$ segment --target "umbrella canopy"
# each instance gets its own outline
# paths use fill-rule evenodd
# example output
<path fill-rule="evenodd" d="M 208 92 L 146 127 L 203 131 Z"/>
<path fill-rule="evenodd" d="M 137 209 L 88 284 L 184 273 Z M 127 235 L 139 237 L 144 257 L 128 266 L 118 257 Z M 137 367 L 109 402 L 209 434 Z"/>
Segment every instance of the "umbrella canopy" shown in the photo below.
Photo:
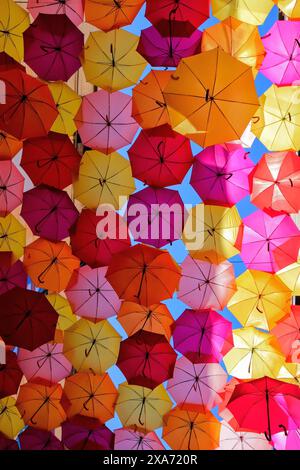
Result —
<path fill-rule="evenodd" d="M 235 431 L 229 424 L 224 421 L 222 421 L 221 425 L 219 450 L 249 451 L 266 450 L 272 450 L 272 447 L 263 434 L 254 433 L 245 431 Z"/>
<path fill-rule="evenodd" d="M 231 323 L 216 312 L 212 310 L 201 310 L 195 311 L 186 309 L 175 322 L 173 329 L 174 348 L 182 354 L 194 364 L 213 363 L 217 363 L 223 359 L 223 355 L 227 353 L 233 346 L 232 331 L 232 327 Z"/>
<path fill-rule="evenodd" d="M 24 248 L 26 244 L 26 228 L 20 223 L 19 219 L 16 218 L 10 214 L 5 217 L 0 217 L 0 252 L 11 252 L 15 260 L 23 256 Z"/>
<path fill-rule="evenodd" d="M 0 399 L 1 399 L 7 396 L 16 394 L 17 392 L 23 376 L 22 370 L 20 368 L 18 364 L 16 354 L 9 350 L 5 352 L 6 356 L 6 360 L 5 364 L 0 364 Z"/>
<path fill-rule="evenodd" d="M 162 335 L 141 330 L 128 338 L 121 342 L 119 355 L 117 365 L 125 376 L 129 385 L 138 385 L 153 389 L 173 376 L 174 368 L 177 355 L 166 338 Z"/>
<path fill-rule="evenodd" d="M 53 451 L 64 450 L 62 443 L 54 434 L 53 432 L 34 428 L 29 426 L 20 434 L 19 438 L 21 450 L 40 451 Z"/>
<path fill-rule="evenodd" d="M 12 252 L 0 252 L 0 295 L 18 286 L 19 287 L 25 288 L 27 284 L 27 276 L 21 261 L 15 261 Z"/>
<path fill-rule="evenodd" d="M 214 264 L 209 262 L 195 259 L 188 255 L 181 265 L 182 271 L 182 276 L 179 285 L 178 294 L 178 298 L 189 306 L 194 309 L 205 309 L 214 308 L 222 310 L 225 307 L 236 290 L 235 278 L 232 264 L 227 261 L 222 262 L 218 264 Z"/>
<path fill-rule="evenodd" d="M 121 302 L 113 288 L 106 277 L 107 271 L 107 267 L 102 267 L 93 269 L 88 266 L 84 266 L 74 272 L 65 292 L 73 311 L 76 315 L 90 319 L 95 323 L 100 320 L 106 318 L 116 315 L 120 307 Z"/>
<path fill-rule="evenodd" d="M 56 119 L 51 128 L 51 131 L 71 136 L 77 131 L 77 127 L 75 125 L 74 119 L 80 107 L 81 101 L 81 97 L 65 83 L 61 81 L 62 82 L 55 82 L 48 85 L 56 106 L 57 110 L 59 114 Z"/>
<path fill-rule="evenodd" d="M 11 450 L 15 451 L 20 449 L 19 448 L 17 441 L 12 439 L 7 438 L 3 433 L 0 433 L 0 450 L 7 451 L 7 450 L 11 451 Z"/>
<path fill-rule="evenodd" d="M 89 418 L 85 416 L 77 415 L 62 424 L 62 440 L 65 447 L 70 450 L 83 450 L 87 451 L 96 450 L 111 450 L 114 446 L 114 433 L 104 425 L 100 424 L 98 420 L 93 418 Z"/>
<path fill-rule="evenodd" d="M 203 147 L 234 140 L 240 139 L 254 113 L 257 109 L 259 104 L 256 92 L 251 68 L 225 52 L 220 47 L 191 57 L 182 59 L 175 72 L 171 73 L 170 80 L 164 88 L 163 93 L 172 127 L 176 131 L 190 138 Z"/>
<path fill-rule="evenodd" d="M 22 142 L 16 138 L 1 130 L 0 133 L 0 161 L 5 160 L 9 160 L 13 158 L 22 148 Z"/>
<path fill-rule="evenodd" d="M 290 19 L 299 19 L 300 17 L 300 7 L 297 1 L 298 0 L 275 0 L 275 2 L 283 13 Z"/>
<path fill-rule="evenodd" d="M 53 340 L 58 316 L 54 309 L 43 294 L 38 292 L 26 290 L 16 286 L 15 288 L 1 295 L 0 310 L 1 321 L 0 328 L 0 335 L 6 344 L 13 345 L 31 351 L 49 341 Z"/>
<path fill-rule="evenodd" d="M 4 0 L 1 6 L 0 33 L 0 52 L 3 51 L 20 63 L 23 59 L 24 50 L 23 39 L 23 32 L 29 27 L 30 23 L 28 12 L 18 5 L 12 0 Z"/>
<path fill-rule="evenodd" d="M 180 278 L 180 269 L 168 252 L 140 244 L 132 247 L 120 253 L 114 255 L 107 271 L 106 277 L 121 299 L 136 302 L 145 305 L 150 305 L 172 297 L 178 286 Z"/>
<path fill-rule="evenodd" d="M 147 64 L 143 57 L 137 52 L 137 48 L 139 37 L 131 33 L 124 30 L 114 30 L 109 32 L 98 31 L 90 33 L 89 37 L 85 44 L 82 60 L 83 69 L 85 74 L 86 80 L 94 85 L 111 92 L 119 90 L 133 85 L 137 83 Z"/>
<path fill-rule="evenodd" d="M 290 308 L 290 312 L 273 328 L 271 332 L 277 339 L 280 345 L 282 351 L 288 360 L 292 360 L 292 356 L 296 348 L 297 350 L 299 345 L 300 339 L 300 306 L 292 305 Z"/>
<path fill-rule="evenodd" d="M 272 435 L 272 442 L 276 450 L 300 450 L 300 434 L 299 430 L 289 430 L 288 434 L 287 435 L 283 432 L 277 433 Z"/>
<path fill-rule="evenodd" d="M 79 134 L 84 145 L 100 151 L 109 154 L 131 143 L 132 140 L 138 129 L 138 125 L 132 116 L 132 100 L 130 96 L 120 92 L 110 93 L 104 90 L 99 91 L 86 95 L 83 98 L 81 106 L 76 116 L 75 121 Z"/>
<path fill-rule="evenodd" d="M 157 436 L 155 432 L 144 433 L 127 428 L 115 429 L 115 439 L 114 450 L 138 450 L 142 451 L 157 450 L 163 450 L 165 449 L 163 445 Z"/>
<path fill-rule="evenodd" d="M 85 0 L 85 11 L 86 21 L 91 24 L 104 31 L 108 31 L 131 24 L 138 13 L 144 2 L 144 0 Z"/>
<path fill-rule="evenodd" d="M 24 178 L 15 165 L 10 161 L 0 161 L 0 216 L 4 217 L 11 212 L 22 203 L 23 194 L 24 186 Z"/>
<path fill-rule="evenodd" d="M 65 331 L 63 348 L 64 354 L 72 364 L 75 369 L 79 371 L 92 371 L 98 374 L 102 374 L 115 364 L 117 360 L 119 352 L 121 337 L 107 320 L 100 321 L 95 324 L 85 319 L 80 319 Z"/>
<path fill-rule="evenodd" d="M 261 25 L 265 21 L 267 17 L 274 5 L 273 0 L 262 0 L 259 2 L 256 0 L 243 0 L 242 2 L 234 0 L 212 0 L 212 12 L 215 17 L 221 20 L 223 20 L 231 16 L 237 19 L 246 23 L 257 25 Z"/>
<path fill-rule="evenodd" d="M 42 2 L 39 0 L 28 0 L 27 7 L 30 13 L 34 19 L 41 13 L 54 15 L 65 15 L 76 25 L 80 25 L 83 20 L 83 0 L 52 0 L 48 2 Z"/>
<path fill-rule="evenodd" d="M 148 388 L 136 385 L 130 385 L 125 382 L 119 385 L 119 396 L 116 405 L 116 412 L 117 412 L 121 422 L 124 427 L 132 427 L 136 430 L 144 432 L 153 430 L 162 426 L 164 415 L 169 412 L 172 407 L 172 402 L 162 384 L 152 390 Z"/>
<path fill-rule="evenodd" d="M 76 317 L 73 313 L 69 303 L 66 298 L 58 294 L 52 293 L 46 295 L 47 300 L 48 300 L 58 314 L 57 330 L 61 330 L 63 331 L 68 328 L 74 323 L 76 322 Z"/>
<path fill-rule="evenodd" d="M 16 401 L 13 397 L 9 396 L 0 400 L 0 431 L 6 438 L 14 439 L 24 427 L 24 422 L 16 405 Z"/>

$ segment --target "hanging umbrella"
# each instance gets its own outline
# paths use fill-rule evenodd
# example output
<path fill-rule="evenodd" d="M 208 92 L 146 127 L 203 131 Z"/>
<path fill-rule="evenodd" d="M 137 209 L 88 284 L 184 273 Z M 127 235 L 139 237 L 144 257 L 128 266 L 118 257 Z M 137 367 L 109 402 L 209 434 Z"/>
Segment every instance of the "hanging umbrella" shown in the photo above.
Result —
<path fill-rule="evenodd" d="M 244 326 L 252 326 L 266 330 L 270 330 L 283 317 L 290 312 L 291 298 L 291 292 L 277 276 L 272 274 L 254 270 L 247 270 L 236 278 L 237 291 L 229 301 L 227 307 L 239 321 Z"/>
<path fill-rule="evenodd" d="M 286 435 L 284 432 L 280 432 L 272 435 L 272 443 L 276 451 L 277 450 L 286 450 L 293 451 L 300 450 L 300 433 L 299 429 L 295 430 L 290 430 Z"/>
<path fill-rule="evenodd" d="M 205 149 L 195 156 L 190 183 L 205 204 L 209 204 L 230 207 L 234 205 L 249 194 L 249 182 L 248 180 L 249 174 L 254 167 L 253 163 L 241 145 L 231 144 L 222 144 L 209 147 Z"/>
<path fill-rule="evenodd" d="M 202 33 L 198 30 L 195 31 L 188 37 L 173 36 L 171 31 L 170 35 L 164 36 L 153 26 L 147 28 L 142 30 L 137 50 L 149 63 L 152 67 L 177 67 L 177 66 L 182 58 L 192 56 L 201 51 L 201 45 Z"/>
<path fill-rule="evenodd" d="M 53 340 L 58 316 L 54 309 L 43 294 L 38 292 L 26 290 L 16 286 L 15 288 L 1 295 L 0 310 L 1 321 L 0 328 L 0 335 L 7 345 L 9 344 L 32 351 L 47 342 Z"/>
<path fill-rule="evenodd" d="M 66 415 L 61 403 L 63 389 L 60 384 L 55 384 L 50 386 L 29 382 L 20 387 L 16 405 L 21 415 L 24 420 L 25 424 L 29 425 L 34 428 L 50 431 L 59 426 L 65 421 Z"/>
<path fill-rule="evenodd" d="M 0 217 L 0 252 L 12 252 L 14 259 L 18 259 L 23 256 L 24 248 L 26 244 L 26 228 L 20 223 L 18 219 L 10 214 L 5 217 Z"/>
<path fill-rule="evenodd" d="M 6 437 L 5 436 L 3 433 L 0 433 L 0 450 L 3 451 L 15 451 L 19 450 L 18 444 L 16 440 L 10 439 Z"/>
<path fill-rule="evenodd" d="M 52 132 L 47 135 L 48 136 L 25 140 L 21 161 L 21 165 L 35 185 L 43 184 L 47 184 L 58 189 L 63 189 L 72 183 L 74 178 L 78 174 L 81 156 L 67 136 Z"/>
<path fill-rule="evenodd" d="M 150 305 L 172 297 L 178 286 L 180 278 L 180 269 L 168 252 L 140 244 L 132 247 L 120 253 L 114 255 L 107 271 L 106 277 L 121 299 L 136 302 L 145 305 Z"/>
<path fill-rule="evenodd" d="M 18 5 L 12 0 L 3 0 L 1 7 L 0 32 L 0 51 L 4 51 L 18 62 L 22 62 L 24 53 L 23 38 L 23 34 L 30 24 L 28 12 Z"/>
<path fill-rule="evenodd" d="M 169 412 L 172 407 L 172 403 L 163 385 L 160 385 L 152 390 L 145 387 L 134 385 L 130 385 L 125 382 L 119 385 L 119 394 L 116 406 L 116 411 L 123 426 L 126 427 L 132 427 L 136 430 L 144 432 L 153 430 L 162 426 L 164 415 Z"/>
<path fill-rule="evenodd" d="M 17 207 L 22 203 L 23 192 L 24 188 L 24 178 L 17 168 L 12 162 L 8 161 L 0 161 L 0 216 L 4 217 L 13 211 Z"/>
<path fill-rule="evenodd" d="M 254 113 L 257 109 L 259 104 L 256 92 L 251 68 L 225 52 L 220 47 L 191 57 L 182 59 L 176 71 L 172 73 L 170 79 L 163 92 L 172 128 L 176 131 L 190 138 L 203 147 L 234 140 L 240 139 Z"/>
<path fill-rule="evenodd" d="M 28 274 L 36 286 L 56 292 L 60 292 L 66 288 L 71 278 L 73 271 L 79 267 L 80 262 L 72 253 L 70 247 L 64 242 L 59 242 L 55 243 L 39 238 L 25 248 L 24 259 L 24 265 Z"/>
<path fill-rule="evenodd" d="M 223 355 L 227 353 L 233 346 L 232 331 L 232 327 L 231 323 L 216 312 L 212 310 L 200 310 L 196 311 L 190 310 L 185 310 L 175 322 L 173 329 L 174 348 L 186 357 L 190 361 L 194 364 L 205 363 L 216 363 L 223 359 Z"/>
<path fill-rule="evenodd" d="M 128 335 L 131 336 L 140 331 L 147 331 L 163 335 L 169 340 L 171 336 L 171 328 L 174 322 L 173 317 L 165 304 L 153 304 L 148 307 L 132 302 L 126 302 L 122 302 L 121 306 L 118 312 L 118 321 L 122 326 Z"/>
<path fill-rule="evenodd" d="M 281 352 L 276 338 L 269 334 L 258 330 L 253 327 L 247 327 L 233 330 L 234 347 L 225 355 L 223 360 L 229 374 L 240 379 L 256 379 L 266 376 L 275 378 L 280 368 L 286 359 Z"/>
<path fill-rule="evenodd" d="M 105 216 L 99 215 L 93 210 L 87 209 L 83 209 L 80 214 L 75 225 L 71 228 L 70 235 L 70 242 L 73 254 L 93 268 L 109 265 L 114 254 L 121 252 L 128 248 L 131 243 L 126 223 L 122 217 L 116 212 L 110 211 L 111 216 L 116 222 L 116 233 L 111 234 L 106 232 L 101 239 L 98 224 L 107 220 Z"/>
<path fill-rule="evenodd" d="M 300 7 L 297 1 L 298 0 L 276 0 L 273 2 L 277 4 L 279 9 L 290 19 L 299 19 L 300 17 Z"/>
<path fill-rule="evenodd" d="M 121 341 L 121 337 L 108 321 L 104 320 L 100 321 L 95 324 L 85 319 L 80 319 L 65 331 L 63 349 L 65 357 L 69 360 L 77 371 L 92 371 L 98 374 L 102 374 L 115 364 L 118 358 L 119 350 Z"/>
<path fill-rule="evenodd" d="M 78 414 L 92 418 L 97 418 L 100 423 L 103 423 L 112 418 L 114 414 L 114 409 L 118 393 L 113 383 L 108 374 L 98 375 L 91 373 L 80 372 L 67 378 L 65 382 L 64 391 L 65 394 L 70 403 L 67 409 L 68 420 Z"/>
<path fill-rule="evenodd" d="M 172 74 L 172 71 L 162 70 L 152 70 L 149 74 L 134 87 L 132 93 L 132 116 L 143 129 L 154 128 L 166 124 L 170 124 L 169 114 L 164 97 L 163 92 L 169 81 Z"/>
<path fill-rule="evenodd" d="M 40 0 L 28 0 L 27 7 L 28 10 L 34 19 L 41 13 L 55 15 L 66 15 L 76 26 L 80 25 L 83 21 L 83 0 L 53 0 L 41 2 Z"/>
<path fill-rule="evenodd" d="M 292 355 L 300 343 L 300 306 L 292 305 L 288 314 L 272 329 L 271 334 L 276 337 L 280 345 L 282 351 L 287 359 L 288 360 L 292 360 Z"/>
<path fill-rule="evenodd" d="M 9 133 L 20 140 L 42 136 L 47 134 L 58 116 L 58 112 L 51 94 L 48 85 L 36 78 L 30 76 L 22 71 L 16 69 L 11 71 L 0 72 L 0 79 L 5 83 L 6 89 L 6 104 L 0 104 L 0 128 Z"/>
<path fill-rule="evenodd" d="M 291 360 L 294 361 L 298 361 L 295 363 L 284 363 L 280 369 L 277 375 L 277 379 L 287 383 L 294 384 L 298 386 L 300 385 L 300 366 L 298 362 L 299 362 L 299 343 L 298 343 L 292 354 Z"/>
<path fill-rule="evenodd" d="M 209 412 L 205 413 L 202 413 L 198 411 L 186 410 L 177 407 L 168 413 L 165 419 L 165 423 L 163 429 L 163 438 L 172 449 L 177 450 L 215 450 L 219 445 L 219 440 L 221 424 L 214 415 Z"/>
<path fill-rule="evenodd" d="M 59 114 L 56 119 L 51 128 L 51 131 L 72 136 L 77 130 L 74 121 L 76 115 L 80 107 L 82 101 L 80 96 L 66 84 L 63 82 L 56 82 L 52 83 L 49 83 L 49 89 L 55 102 L 56 108 Z"/>
<path fill-rule="evenodd" d="M 5 351 L 6 359 L 6 363 L 0 365 L 0 399 L 1 399 L 7 396 L 17 394 L 19 386 L 22 379 L 23 375 L 22 371 L 18 365 L 16 355 L 13 351 Z"/>
<path fill-rule="evenodd" d="M 194 364 L 184 357 L 182 357 L 176 361 L 173 378 L 168 381 L 167 390 L 178 405 L 182 408 L 191 410 L 194 409 L 205 411 L 211 409 L 222 401 L 221 395 L 227 380 L 227 375 L 223 368 L 218 364 L 206 363 Z"/>
<path fill-rule="evenodd" d="M 31 382 L 43 380 L 51 384 L 58 383 L 68 376 L 71 372 L 72 367 L 70 362 L 63 356 L 63 344 L 47 343 L 32 351 L 29 351 L 25 349 L 19 349 L 18 354 L 18 363 L 27 380 Z"/>
<path fill-rule="evenodd" d="M 257 0 L 243 0 L 242 2 L 234 0 L 212 0 L 212 12 L 215 17 L 221 20 L 223 20 L 231 16 L 243 22 L 256 25 L 260 25 L 264 23 L 266 19 L 274 5 L 273 0 L 262 0 L 258 2 Z"/>
<path fill-rule="evenodd" d="M 9 396 L 0 400 L 0 431 L 6 438 L 14 439 L 24 427 L 24 422 L 16 405 L 16 401 L 13 397 Z"/>
<path fill-rule="evenodd" d="M 74 313 L 79 316 L 87 318 L 96 323 L 98 321 L 116 315 L 120 307 L 121 302 L 113 288 L 110 284 L 106 277 L 107 267 L 102 267 L 93 269 L 88 266 L 82 266 L 79 270 L 75 271 L 67 287 L 65 292 Z"/>
<path fill-rule="evenodd" d="M 80 109 L 77 114 L 75 119 L 75 123 L 77 127 L 83 144 L 94 149 L 98 150 L 107 154 L 111 153 L 131 143 L 132 140 L 138 129 L 138 125 L 131 115 L 132 113 L 132 100 L 130 96 L 120 92 L 110 93 L 104 90 L 101 90 L 84 96 L 82 102 Z"/>
<path fill-rule="evenodd" d="M 86 21 L 91 24 L 104 31 L 108 31 L 131 24 L 145 1 L 143 0 L 85 0 L 85 11 Z"/>
<path fill-rule="evenodd" d="M 124 375 L 130 385 L 138 385 L 152 389 L 161 384 L 173 376 L 174 368 L 177 355 L 166 338 L 162 335 L 155 333 L 144 331 L 140 331 L 121 342 L 119 355 L 117 365 Z"/>
<path fill-rule="evenodd" d="M 86 80 L 94 85 L 111 92 L 123 89 L 133 85 L 137 83 L 147 64 L 143 57 L 137 52 L 137 48 L 139 37 L 125 30 L 120 29 L 108 32 L 98 31 L 90 33 L 85 45 L 82 57 L 82 64 Z"/>
<path fill-rule="evenodd" d="M 66 192 L 49 186 L 41 185 L 28 191 L 24 194 L 21 215 L 35 235 L 39 236 L 51 241 L 56 242 L 68 237 L 70 228 L 77 220 L 79 213 L 74 204 Z"/>
<path fill-rule="evenodd" d="M 0 161 L 5 160 L 11 160 L 22 148 L 22 142 L 14 137 L 5 132 L 1 130 L 0 133 Z"/>
<path fill-rule="evenodd" d="M 55 451 L 64 450 L 62 443 L 54 434 L 53 432 L 34 428 L 29 426 L 20 434 L 19 438 L 20 446 L 22 451 L 26 450 L 35 451 Z"/>
<path fill-rule="evenodd" d="M 218 450 L 251 451 L 255 450 L 256 451 L 261 450 L 265 451 L 268 450 L 272 450 L 272 447 L 263 434 L 256 433 L 244 431 L 236 431 L 228 424 L 223 420 L 221 424 L 220 439 L 220 444 Z"/>
<path fill-rule="evenodd" d="M 190 141 L 183 136 L 174 132 L 169 126 L 165 125 L 157 128 L 142 130 L 135 141 L 130 148 L 128 153 L 132 169 L 133 176 L 138 179 L 151 186 L 158 187 L 162 187 L 180 184 L 190 167 L 193 161 L 193 155 L 191 149 Z"/>
<path fill-rule="evenodd" d="M 115 429 L 115 439 L 114 450 L 125 450 L 132 451 L 130 450 L 141 451 L 163 450 L 165 449 L 163 445 L 155 432 L 144 433 L 127 428 Z"/>
<path fill-rule="evenodd" d="M 80 201 L 85 206 L 90 209 L 97 209 L 100 204 L 107 204 L 112 205 L 118 210 L 124 203 L 124 198 L 132 193 L 135 189 L 135 184 L 132 175 L 129 161 L 116 152 L 106 155 L 95 150 L 85 152 L 81 162 L 78 179 L 74 182 L 74 197 Z"/>
<path fill-rule="evenodd" d="M 19 287 L 26 288 L 27 282 L 27 276 L 24 269 L 23 265 L 21 261 L 15 261 L 12 252 L 0 252 L 0 295 L 18 286 Z"/>
<path fill-rule="evenodd" d="M 0 69 L 1 71 L 12 70 L 16 69 L 16 68 L 25 72 L 26 70 L 24 66 L 9 55 L 4 52 L 0 52 Z"/>
<path fill-rule="evenodd" d="M 66 298 L 56 293 L 46 294 L 46 298 L 53 307 L 58 314 L 57 330 L 61 330 L 63 331 L 70 327 L 70 326 L 76 322 L 77 317 L 73 313 L 70 305 Z"/>
<path fill-rule="evenodd" d="M 112 450 L 114 446 L 114 433 L 104 425 L 100 424 L 98 420 L 93 418 L 89 418 L 85 416 L 77 415 L 62 424 L 62 442 L 67 449 L 75 451 L 95 451 Z"/>
<path fill-rule="evenodd" d="M 214 308 L 222 310 L 225 307 L 236 290 L 235 278 L 232 264 L 227 261 L 217 264 L 215 264 L 205 261 L 194 259 L 188 255 L 182 263 L 182 274 L 178 291 L 178 298 L 189 306 L 194 309 L 205 309 Z"/>

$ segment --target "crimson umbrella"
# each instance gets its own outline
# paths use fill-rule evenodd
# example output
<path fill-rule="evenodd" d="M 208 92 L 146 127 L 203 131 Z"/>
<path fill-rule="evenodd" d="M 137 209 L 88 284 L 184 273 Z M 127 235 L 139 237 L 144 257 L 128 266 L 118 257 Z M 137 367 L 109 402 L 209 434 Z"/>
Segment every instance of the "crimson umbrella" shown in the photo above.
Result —
<path fill-rule="evenodd" d="M 4 217 L 13 211 L 17 207 L 22 203 L 23 192 L 24 186 L 24 178 L 15 165 L 10 161 L 0 161 L 0 216 Z"/>
<path fill-rule="evenodd" d="M 0 335 L 6 344 L 23 348 L 31 351 L 45 343 L 54 339 L 56 324 L 58 319 L 58 315 L 44 294 L 37 292 L 24 289 L 19 287 L 16 287 L 0 296 L 0 315 L 1 319 L 0 326 Z"/>
<path fill-rule="evenodd" d="M 24 33 L 24 59 L 27 64 L 41 79 L 49 81 L 66 81 L 81 67 L 80 56 L 84 43 L 84 35 L 71 21 L 66 15 L 45 14 L 41 13 Z"/>
<path fill-rule="evenodd" d="M 12 451 L 19 450 L 18 444 L 16 440 L 11 439 L 7 438 L 4 434 L 0 433 L 0 451 L 4 451 L 7 450 Z"/>
<path fill-rule="evenodd" d="M 132 385 L 137 385 L 153 389 L 167 380 L 172 377 L 177 356 L 175 352 L 165 337 L 165 336 L 143 330 L 138 331 L 138 332 L 121 342 L 119 355 L 117 365 L 126 377 L 128 383 Z"/>
<path fill-rule="evenodd" d="M 41 237 L 49 240 L 55 242 L 59 241 L 69 236 L 69 231 L 71 227 L 77 220 L 79 213 L 71 199 L 65 191 L 56 189 L 45 185 L 41 185 L 26 192 L 24 195 L 21 215 L 28 225 L 34 234 Z"/>
<path fill-rule="evenodd" d="M 70 450 L 85 450 L 89 451 L 94 450 L 112 450 L 114 446 L 114 433 L 108 428 L 104 424 L 100 424 L 97 419 L 79 415 L 75 415 L 74 417 L 66 421 L 62 425 L 62 440 L 64 445 Z"/>
<path fill-rule="evenodd" d="M 10 290 L 17 286 L 25 288 L 27 284 L 27 275 L 24 269 L 22 262 L 18 260 L 15 262 L 12 252 L 0 252 L 0 295 Z"/>
<path fill-rule="evenodd" d="M 10 56 L 4 52 L 0 52 L 0 72 L 3 71 L 16 68 L 25 72 L 26 71 L 25 67 L 18 62 Z"/>
<path fill-rule="evenodd" d="M 189 139 L 175 132 L 167 124 L 156 128 L 143 130 L 129 149 L 128 153 L 131 164 L 133 176 L 147 184 L 156 187 L 162 187 L 180 184 L 193 162 L 193 156 Z"/>
<path fill-rule="evenodd" d="M 6 363 L 0 365 L 0 399 L 1 399 L 7 396 L 16 394 L 23 376 L 23 374 L 17 362 L 17 358 L 15 353 L 8 350 L 6 353 Z"/>
<path fill-rule="evenodd" d="M 21 450 L 42 451 L 55 451 L 64 450 L 62 443 L 53 433 L 52 431 L 48 431 L 34 428 L 29 426 L 20 434 L 19 438 Z"/>

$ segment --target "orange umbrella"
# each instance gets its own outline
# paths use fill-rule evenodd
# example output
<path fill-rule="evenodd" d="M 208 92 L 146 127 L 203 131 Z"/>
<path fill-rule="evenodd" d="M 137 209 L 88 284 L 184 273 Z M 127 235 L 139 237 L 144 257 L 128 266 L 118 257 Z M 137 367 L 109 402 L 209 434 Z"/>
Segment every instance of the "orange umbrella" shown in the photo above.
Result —
<path fill-rule="evenodd" d="M 109 31 L 113 29 L 122 27 L 131 24 L 135 17 L 138 13 L 145 0 L 85 0 L 85 11 L 86 21 L 91 24 L 104 31 Z"/>
<path fill-rule="evenodd" d="M 22 142 L 20 141 L 16 138 L 3 131 L 0 130 L 0 161 L 3 160 L 8 160 L 13 158 L 22 148 Z"/>
<path fill-rule="evenodd" d="M 65 289 L 67 286 L 74 270 L 80 267 L 80 260 L 73 255 L 70 246 L 65 242 L 61 242 L 55 243 L 39 238 L 25 248 L 24 253 L 24 265 L 28 274 L 36 286 L 55 292 L 59 292 Z"/>
<path fill-rule="evenodd" d="M 145 129 L 157 127 L 166 124 L 170 123 L 168 110 L 166 104 L 163 92 L 172 75 L 171 71 L 152 70 L 143 80 L 133 88 L 132 115 L 141 127 Z"/>
<path fill-rule="evenodd" d="M 55 384 L 51 386 L 28 382 L 21 386 L 20 389 L 16 405 L 25 423 L 33 427 L 50 431 L 59 426 L 66 418 L 65 412 L 61 404 L 62 392 L 62 388 L 60 384 Z"/>
<path fill-rule="evenodd" d="M 65 383 L 64 392 L 70 403 L 69 407 L 67 409 L 67 416 L 70 418 L 78 414 L 93 418 L 97 418 L 102 424 L 113 417 L 115 404 L 117 399 L 118 393 L 113 383 L 108 374 L 98 375 L 91 373 L 81 372 L 67 378 Z"/>

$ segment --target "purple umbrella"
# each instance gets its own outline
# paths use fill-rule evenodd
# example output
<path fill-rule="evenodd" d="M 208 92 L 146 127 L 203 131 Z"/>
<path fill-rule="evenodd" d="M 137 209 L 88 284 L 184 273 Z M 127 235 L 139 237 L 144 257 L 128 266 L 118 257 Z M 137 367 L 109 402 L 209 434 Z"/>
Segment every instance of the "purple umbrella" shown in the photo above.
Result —
<path fill-rule="evenodd" d="M 14 261 L 12 252 L 0 252 L 0 295 L 17 286 L 25 288 L 27 284 L 27 275 L 24 269 L 23 263 L 20 261 Z"/>
<path fill-rule="evenodd" d="M 38 16 L 24 34 L 24 47 L 25 53 L 24 60 L 34 71 L 40 78 L 49 81 L 56 81 L 61 80 L 66 81 L 81 67 L 80 56 L 84 43 L 84 35 L 70 20 L 66 15 L 59 15 L 39 14 Z"/>
<path fill-rule="evenodd" d="M 130 196 L 127 209 L 127 217 L 129 228 L 135 240 L 159 248 L 165 245 L 181 238 L 182 232 L 184 226 L 186 214 L 182 199 L 177 191 L 165 188 L 156 188 L 148 187 Z"/>
<path fill-rule="evenodd" d="M 201 44 L 202 34 L 199 30 L 195 30 L 189 37 L 182 37 L 162 36 L 160 32 L 153 26 L 152 26 L 141 31 L 141 35 L 137 50 L 150 64 L 151 66 L 158 67 L 176 67 L 182 58 L 191 56 L 201 52 Z"/>
<path fill-rule="evenodd" d="M 19 450 L 19 448 L 17 443 L 15 440 L 7 438 L 4 434 L 0 433 L 0 451 L 10 451 Z"/>
<path fill-rule="evenodd" d="M 62 443 L 51 431 L 47 431 L 30 427 L 28 427 L 25 431 L 21 433 L 20 438 L 19 436 L 21 450 L 28 450 L 51 451 L 64 450 Z"/>
<path fill-rule="evenodd" d="M 71 227 L 77 220 L 79 214 L 71 199 L 65 191 L 43 185 L 41 185 L 28 191 L 24 194 L 21 215 L 33 232 L 36 235 L 54 242 L 59 241 L 69 236 L 69 231 Z"/>
<path fill-rule="evenodd" d="M 114 446 L 114 433 L 108 429 L 105 425 L 100 424 L 97 419 L 86 417 L 87 416 L 76 415 L 71 420 L 67 421 L 62 424 L 62 440 L 65 446 L 70 450 L 112 450 Z"/>

